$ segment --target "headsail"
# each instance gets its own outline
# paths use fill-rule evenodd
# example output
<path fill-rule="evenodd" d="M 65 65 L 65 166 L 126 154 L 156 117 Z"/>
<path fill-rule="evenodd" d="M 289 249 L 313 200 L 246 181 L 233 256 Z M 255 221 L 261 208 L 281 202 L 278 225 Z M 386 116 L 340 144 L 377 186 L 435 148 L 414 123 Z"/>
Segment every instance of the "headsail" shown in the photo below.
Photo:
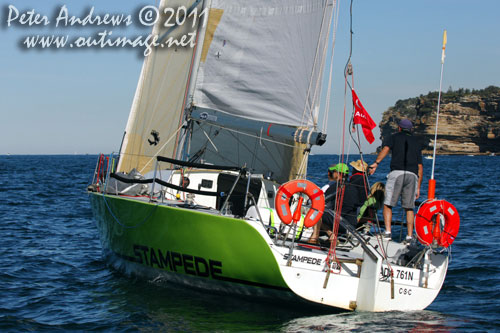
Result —
<path fill-rule="evenodd" d="M 189 75 L 191 70 L 193 55 L 195 48 L 170 46 L 164 48 L 158 47 L 145 59 L 127 125 L 123 144 L 120 154 L 118 170 L 128 172 L 134 167 L 143 174 L 154 168 L 154 156 L 160 155 L 172 157 L 176 147 L 177 136 L 183 121 L 182 114 L 183 114 Z M 154 29 L 153 34 L 163 37 L 159 42 L 163 42 L 170 37 L 179 38 L 197 30 L 197 24 L 194 28 L 191 20 L 180 26 L 166 27 L 167 18 L 164 14 Z M 182 6 L 189 8 L 199 3 L 198 8 L 201 8 L 201 1 L 191 0 L 163 0 L 160 5 L 160 14 L 166 8 L 176 9 Z"/>

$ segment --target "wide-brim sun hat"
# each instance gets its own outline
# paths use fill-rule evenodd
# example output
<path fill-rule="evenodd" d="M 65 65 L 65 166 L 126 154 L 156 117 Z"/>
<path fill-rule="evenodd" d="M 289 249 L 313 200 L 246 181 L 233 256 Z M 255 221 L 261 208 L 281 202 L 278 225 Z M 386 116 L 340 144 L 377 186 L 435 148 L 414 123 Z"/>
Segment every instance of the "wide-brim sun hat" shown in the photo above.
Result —
<path fill-rule="evenodd" d="M 339 163 L 335 165 L 329 167 L 329 171 L 333 172 L 334 171 L 345 174 L 349 174 L 349 170 L 348 166 L 344 163 Z"/>
<path fill-rule="evenodd" d="M 408 119 L 405 118 L 405 119 L 400 120 L 399 124 L 398 122 L 398 126 L 404 129 L 411 129 L 413 126 L 412 122 Z"/>
<path fill-rule="evenodd" d="M 363 172 L 367 172 L 366 171 L 368 167 L 368 165 L 367 163 L 360 160 L 358 160 L 350 163 L 350 165 L 355 169 Z"/>

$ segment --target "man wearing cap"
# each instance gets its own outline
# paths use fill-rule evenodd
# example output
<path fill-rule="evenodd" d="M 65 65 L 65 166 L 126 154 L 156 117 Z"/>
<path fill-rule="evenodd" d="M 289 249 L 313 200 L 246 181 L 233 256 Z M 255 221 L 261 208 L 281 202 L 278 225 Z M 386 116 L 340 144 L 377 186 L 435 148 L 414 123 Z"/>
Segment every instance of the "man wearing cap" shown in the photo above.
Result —
<path fill-rule="evenodd" d="M 420 188 L 423 176 L 423 168 L 421 150 L 420 144 L 411 132 L 413 125 L 411 121 L 407 119 L 402 119 L 398 125 L 398 132 L 390 136 L 383 146 L 375 161 L 370 167 L 370 174 L 373 174 L 381 161 L 391 152 L 392 156 L 390 165 L 391 171 L 388 175 L 385 190 L 385 195 L 383 212 L 385 227 L 385 237 L 391 238 L 392 209 L 397 203 L 400 197 L 402 208 L 406 211 L 407 227 L 407 241 L 411 240 L 413 231 L 414 211 L 415 206 L 414 202 L 420 195 Z"/>
<path fill-rule="evenodd" d="M 345 178 L 346 178 L 349 173 L 349 169 L 347 165 L 343 163 L 338 163 L 338 164 L 330 166 L 328 169 L 328 177 L 329 183 L 323 186 L 322 188 L 323 192 L 327 192 L 331 185 L 337 186 L 336 184 L 341 180 Z M 334 194 L 336 191 L 336 187 L 333 191 Z M 331 188 L 330 193 L 332 190 Z"/>
<path fill-rule="evenodd" d="M 325 194 L 325 208 L 335 210 L 336 196 L 338 189 L 344 186 L 347 177 L 349 173 L 349 169 L 347 165 L 343 163 L 339 163 L 329 167 L 328 170 L 328 177 L 329 183 L 323 186 L 322 190 Z M 326 230 L 330 221 L 324 223 L 328 225 L 323 225 L 321 220 L 313 227 L 313 233 L 308 241 L 311 243 L 317 243 L 321 227 Z M 326 215 L 322 217 L 327 218 Z"/>

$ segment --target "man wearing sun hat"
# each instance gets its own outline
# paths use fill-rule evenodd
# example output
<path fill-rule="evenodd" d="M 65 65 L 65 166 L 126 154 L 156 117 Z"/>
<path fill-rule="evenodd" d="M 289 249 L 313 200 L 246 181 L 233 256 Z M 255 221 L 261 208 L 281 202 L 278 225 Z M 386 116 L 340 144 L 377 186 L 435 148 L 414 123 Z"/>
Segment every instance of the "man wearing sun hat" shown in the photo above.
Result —
<path fill-rule="evenodd" d="M 392 154 L 390 166 L 391 170 L 387 177 L 383 213 L 385 225 L 385 237 L 391 238 L 392 209 L 397 203 L 400 197 L 402 208 L 406 211 L 407 227 L 407 234 L 406 241 L 411 241 L 413 231 L 414 209 L 414 202 L 420 195 L 420 190 L 423 174 L 423 168 L 421 150 L 420 144 L 411 132 L 413 125 L 411 121 L 407 119 L 402 119 L 398 124 L 398 132 L 390 136 L 388 140 L 383 143 L 383 147 L 375 161 L 370 167 L 370 174 L 373 174 L 381 161 L 392 151 Z"/>
<path fill-rule="evenodd" d="M 352 173 L 345 188 L 344 197 L 341 214 L 354 228 L 357 224 L 357 209 L 362 206 L 367 198 L 368 189 L 367 191 L 368 181 L 366 180 L 368 167 L 367 163 L 361 160 L 350 162 L 352 169 Z"/>

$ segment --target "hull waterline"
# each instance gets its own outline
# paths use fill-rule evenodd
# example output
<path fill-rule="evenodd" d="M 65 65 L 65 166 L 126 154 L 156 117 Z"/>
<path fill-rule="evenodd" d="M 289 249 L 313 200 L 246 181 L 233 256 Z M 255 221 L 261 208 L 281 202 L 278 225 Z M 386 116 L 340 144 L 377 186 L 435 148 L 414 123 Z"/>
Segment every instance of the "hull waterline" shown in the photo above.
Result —
<path fill-rule="evenodd" d="M 440 289 L 446 272 L 447 258 L 441 263 L 439 276 L 433 275 L 428 283 L 431 287 L 421 288 L 423 274 L 418 274 L 417 270 L 404 269 L 392 288 L 381 259 L 373 260 L 360 253 L 358 260 L 345 260 L 340 263 L 340 272 L 328 274 L 323 270 L 325 254 L 303 246 L 296 247 L 291 255 L 289 248 L 277 245 L 257 222 L 219 215 L 210 210 L 203 211 L 150 203 L 146 201 L 90 192 L 90 198 L 106 258 L 113 267 L 123 272 L 158 282 L 182 284 L 187 286 L 229 294 L 254 296 L 264 299 L 299 300 L 346 310 L 386 311 L 391 310 L 416 310 L 425 308 L 434 300 Z"/>

